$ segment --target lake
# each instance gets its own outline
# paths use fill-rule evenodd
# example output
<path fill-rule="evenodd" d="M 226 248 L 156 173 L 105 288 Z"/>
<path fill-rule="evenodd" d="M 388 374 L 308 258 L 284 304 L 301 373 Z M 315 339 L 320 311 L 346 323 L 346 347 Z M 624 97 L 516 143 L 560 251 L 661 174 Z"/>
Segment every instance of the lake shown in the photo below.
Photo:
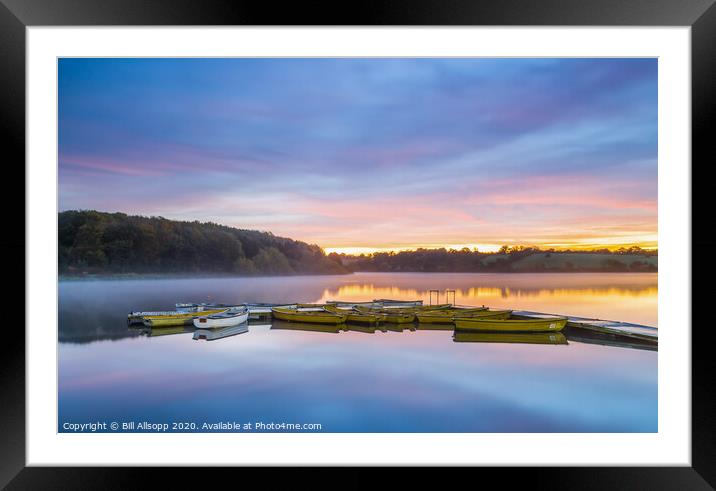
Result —
<path fill-rule="evenodd" d="M 290 431 L 313 432 L 657 432 L 657 351 L 602 344 L 567 332 L 564 336 L 517 339 L 495 336 L 454 339 L 452 330 L 352 331 L 330 332 L 290 329 L 298 324 L 252 320 L 247 331 L 215 340 L 193 339 L 193 329 L 151 330 L 126 326 L 126 313 L 135 310 L 173 310 L 175 302 L 324 302 L 328 300 L 360 301 L 383 298 L 430 301 L 430 290 L 439 290 L 439 302 L 446 302 L 446 290 L 454 290 L 455 303 L 602 318 L 657 326 L 657 273 L 488 274 L 358 273 L 352 275 L 198 279 L 106 280 L 60 281 L 59 286 L 59 365 L 58 428 L 60 432 L 77 431 L 81 424 L 118 422 L 127 431 Z M 100 425 L 96 431 L 113 431 Z"/>

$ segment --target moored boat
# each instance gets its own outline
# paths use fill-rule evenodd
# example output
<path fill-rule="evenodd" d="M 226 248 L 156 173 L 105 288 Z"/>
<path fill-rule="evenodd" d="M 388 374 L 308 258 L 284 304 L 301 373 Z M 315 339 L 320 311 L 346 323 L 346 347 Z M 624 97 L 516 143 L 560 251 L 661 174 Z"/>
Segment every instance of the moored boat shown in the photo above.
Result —
<path fill-rule="evenodd" d="M 454 309 L 454 308 L 432 311 L 417 312 L 416 316 L 419 323 L 427 323 L 440 324 L 438 323 L 453 324 L 453 317 L 476 317 L 486 315 L 491 316 L 490 312 L 495 313 L 499 311 L 489 311 L 488 308 L 483 306 L 484 307 Z M 509 313 L 511 311 L 505 311 Z"/>
<path fill-rule="evenodd" d="M 384 320 L 387 323 L 399 324 L 403 324 L 412 323 L 415 319 L 415 312 L 388 312 L 383 314 Z"/>
<path fill-rule="evenodd" d="M 327 305 L 324 310 L 342 315 L 346 314 L 346 322 L 363 324 L 376 325 L 384 321 L 384 316 L 379 313 L 362 312 L 351 309 L 346 309 Z"/>
<path fill-rule="evenodd" d="M 175 315 L 179 312 L 173 311 L 137 311 L 135 312 L 130 312 L 127 317 L 127 321 L 129 325 L 136 324 L 143 324 L 144 318 L 146 316 L 160 316 Z"/>
<path fill-rule="evenodd" d="M 299 303 L 295 305 L 298 310 L 322 310 L 327 306 L 323 304 L 309 303 Z"/>
<path fill-rule="evenodd" d="M 411 309 L 379 309 L 357 306 L 356 309 L 362 313 L 378 315 L 382 316 L 384 322 L 397 324 L 412 323 L 415 319 L 415 311 Z"/>
<path fill-rule="evenodd" d="M 198 312 L 202 312 L 208 310 L 214 310 L 218 308 L 224 308 L 224 309 L 241 306 L 234 304 L 228 304 L 206 303 L 176 303 L 175 306 L 177 312 L 183 313 Z"/>
<path fill-rule="evenodd" d="M 372 301 L 367 301 L 347 302 L 341 301 L 329 300 L 325 302 L 328 305 L 337 307 L 342 308 L 353 308 L 357 306 L 380 307 L 383 305 Z"/>
<path fill-rule="evenodd" d="M 235 326 L 244 323 L 248 320 L 249 314 L 248 308 L 244 306 L 244 307 L 233 308 L 219 313 L 208 315 L 202 315 L 193 319 L 193 323 L 196 328 L 207 329 L 211 329 Z"/>
<path fill-rule="evenodd" d="M 414 312 L 435 311 L 449 309 L 453 307 L 451 304 L 441 304 L 437 305 L 433 305 L 423 306 L 424 305 L 412 306 L 386 305 L 378 307 L 367 307 L 375 310 L 388 311 L 410 311 Z"/>
<path fill-rule="evenodd" d="M 405 300 L 383 299 L 374 299 L 373 302 L 377 304 L 381 304 L 383 306 L 394 306 L 398 307 L 401 306 L 405 307 L 422 306 L 424 301 L 420 300 Z"/>
<path fill-rule="evenodd" d="M 324 309 L 313 311 L 315 310 L 286 309 L 282 308 L 272 308 L 273 317 L 277 319 L 292 322 L 300 322 L 326 324 L 342 324 L 346 322 L 347 314 L 331 312 Z"/>
<path fill-rule="evenodd" d="M 149 327 L 162 327 L 188 325 L 192 325 L 194 318 L 203 315 L 210 315 L 219 313 L 227 310 L 225 307 L 220 309 L 206 310 L 199 312 L 187 312 L 189 313 L 171 312 L 166 314 L 156 315 L 147 315 L 143 316 L 143 324 Z"/>
<path fill-rule="evenodd" d="M 482 331 L 505 332 L 557 332 L 562 330 L 565 326 L 567 322 L 567 317 L 538 318 L 532 319 L 497 318 L 475 317 L 456 317 L 454 320 L 456 330 Z"/>

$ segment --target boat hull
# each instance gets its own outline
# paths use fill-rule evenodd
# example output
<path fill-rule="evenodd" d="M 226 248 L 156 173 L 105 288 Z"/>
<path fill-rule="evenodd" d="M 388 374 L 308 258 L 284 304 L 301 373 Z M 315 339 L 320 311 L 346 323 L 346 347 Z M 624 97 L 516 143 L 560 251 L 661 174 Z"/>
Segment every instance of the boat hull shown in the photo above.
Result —
<path fill-rule="evenodd" d="M 376 325 L 383 322 L 383 316 L 379 314 L 350 310 L 332 306 L 329 306 L 324 307 L 327 311 L 341 315 L 346 315 L 346 322 L 352 323 L 372 325 Z"/>
<path fill-rule="evenodd" d="M 411 310 L 385 309 L 374 309 L 362 307 L 356 307 L 362 313 L 376 315 L 380 316 L 384 322 L 389 323 L 399 324 L 412 323 L 415 319 L 415 311 Z"/>
<path fill-rule="evenodd" d="M 189 326 L 193 325 L 193 318 L 184 316 L 178 317 L 162 316 L 164 317 L 146 318 L 143 321 L 145 326 L 154 328 L 182 326 Z"/>
<path fill-rule="evenodd" d="M 162 327 L 188 325 L 192 325 L 194 317 L 216 314 L 226 311 L 226 307 L 221 309 L 205 310 L 200 312 L 180 313 L 175 312 L 167 314 L 153 315 L 143 316 L 143 322 L 147 327 Z"/>
<path fill-rule="evenodd" d="M 292 322 L 327 324 L 336 325 L 346 323 L 347 314 L 338 314 L 326 311 L 321 312 L 307 311 L 294 311 L 279 309 L 272 309 L 272 313 L 274 318 L 285 321 Z"/>
<path fill-rule="evenodd" d="M 467 318 L 454 318 L 455 330 L 479 331 L 502 332 L 559 332 L 564 328 L 567 322 L 567 318 L 531 319 L 527 320 L 519 319 Z"/>
<path fill-rule="evenodd" d="M 212 329 L 236 326 L 247 321 L 250 313 L 247 310 L 245 313 L 235 316 L 225 318 L 213 319 L 210 317 L 201 316 L 193 319 L 193 324 L 196 328 L 205 329 Z"/>
<path fill-rule="evenodd" d="M 418 312 L 416 315 L 418 322 L 422 323 L 441 324 L 453 324 L 453 318 L 458 317 L 498 317 L 506 312 L 508 316 L 510 311 L 490 311 L 485 307 L 472 309 L 442 310 L 431 312 Z"/>
<path fill-rule="evenodd" d="M 404 324 L 413 323 L 415 319 L 415 314 L 388 314 L 384 316 L 385 322 L 389 323 L 398 324 Z"/>

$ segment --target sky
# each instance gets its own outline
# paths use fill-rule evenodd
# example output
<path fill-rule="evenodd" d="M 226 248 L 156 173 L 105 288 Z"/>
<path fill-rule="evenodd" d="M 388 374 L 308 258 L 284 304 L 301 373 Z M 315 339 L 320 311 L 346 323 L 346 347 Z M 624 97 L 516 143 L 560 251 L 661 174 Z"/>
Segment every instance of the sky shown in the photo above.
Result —
<path fill-rule="evenodd" d="M 436 247 L 498 249 L 502 244 L 582 249 L 636 245 L 657 248 L 657 59 L 346 58 L 342 59 L 61 59 L 58 67 L 59 179 L 59 210 L 88 209 L 187 220 L 211 221 L 239 228 L 261 230 L 319 245 L 329 252 L 365 252 Z"/>

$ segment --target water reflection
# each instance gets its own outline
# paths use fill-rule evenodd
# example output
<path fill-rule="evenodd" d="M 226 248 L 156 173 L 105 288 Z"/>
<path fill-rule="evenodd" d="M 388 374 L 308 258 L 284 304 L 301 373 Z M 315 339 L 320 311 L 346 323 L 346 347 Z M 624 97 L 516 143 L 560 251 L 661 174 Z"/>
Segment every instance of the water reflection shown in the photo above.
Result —
<path fill-rule="evenodd" d="M 248 323 L 243 323 L 236 326 L 232 326 L 214 329 L 195 329 L 193 337 L 194 340 L 201 340 L 212 341 L 222 339 L 240 334 L 248 333 L 249 330 Z"/>
<path fill-rule="evenodd" d="M 477 333 L 456 331 L 453 337 L 454 342 L 485 343 L 511 343 L 534 344 L 568 345 L 567 338 L 561 333 L 551 333 L 547 332 L 543 333 Z"/>
<path fill-rule="evenodd" d="M 347 276 L 60 282 L 59 288 L 59 421 L 138 420 L 154 422 L 179 421 L 276 421 L 321 423 L 326 432 L 657 432 L 657 352 L 609 339 L 595 340 L 563 331 L 567 344 L 509 342 L 501 333 L 499 339 L 453 337 L 451 326 L 382 325 L 370 335 L 349 327 L 275 322 L 249 323 L 247 332 L 215 338 L 213 342 L 193 341 L 194 327 L 151 329 L 126 327 L 126 313 L 132 310 L 170 310 L 178 301 L 251 302 L 322 302 L 326 300 L 357 301 L 383 297 L 428 300 L 429 289 L 456 289 L 456 302 L 607 318 L 656 325 L 656 275 L 611 274 L 537 275 L 360 274 Z"/>
<path fill-rule="evenodd" d="M 373 334 L 377 331 L 375 326 L 365 326 L 348 324 L 344 329 L 347 331 L 354 332 L 358 332 L 368 334 Z"/>
<path fill-rule="evenodd" d="M 451 324 L 446 324 L 444 323 L 440 324 L 422 323 L 417 324 L 417 330 L 440 331 L 453 331 L 455 327 Z"/>
<path fill-rule="evenodd" d="M 563 332 L 569 340 L 587 344 L 633 349 L 653 351 L 658 351 L 658 345 L 645 341 L 623 337 L 617 337 L 612 335 L 606 334 L 595 333 L 584 329 L 566 328 Z"/>
<path fill-rule="evenodd" d="M 152 337 L 165 336 L 169 335 L 184 334 L 194 333 L 194 329 L 193 326 L 174 326 L 170 327 L 161 327 L 147 328 L 143 331 L 147 336 Z"/>
<path fill-rule="evenodd" d="M 563 332 L 527 333 L 503 333 L 454 331 L 454 325 L 422 323 L 415 325 L 385 323 L 374 327 L 350 323 L 339 325 L 304 323 L 273 320 L 268 323 L 264 321 L 250 321 L 236 326 L 214 329 L 195 329 L 190 326 L 155 328 L 127 326 L 126 329 L 136 335 L 154 337 L 193 333 L 193 339 L 211 341 L 229 338 L 237 335 L 261 330 L 292 331 L 332 334 L 338 334 L 342 332 L 351 332 L 369 334 L 394 332 L 408 334 L 416 331 L 444 331 L 455 342 L 545 344 L 564 345 L 571 341 L 605 346 L 655 351 L 659 348 L 653 343 L 576 328 L 565 328 Z M 116 335 L 107 339 L 116 340 Z"/>
<path fill-rule="evenodd" d="M 271 327 L 272 330 L 289 330 L 310 332 L 335 334 L 340 333 L 344 326 L 327 324 L 294 322 L 283 321 L 277 320 L 273 320 Z"/>
<path fill-rule="evenodd" d="M 437 304 L 443 301 L 453 301 L 453 295 L 446 297 L 446 290 L 455 290 L 454 302 L 463 305 L 487 305 L 493 308 L 507 308 L 517 310 L 526 310 L 631 322 L 657 327 L 658 286 L 656 273 L 599 273 L 565 274 L 542 273 L 526 274 L 418 274 L 388 275 L 377 273 L 363 273 L 346 279 L 345 284 L 324 290 L 318 302 L 339 299 L 346 301 L 362 301 L 385 297 L 400 299 L 421 299 L 429 303 L 431 290 L 438 290 Z M 437 301 L 434 294 L 431 300 Z"/>

